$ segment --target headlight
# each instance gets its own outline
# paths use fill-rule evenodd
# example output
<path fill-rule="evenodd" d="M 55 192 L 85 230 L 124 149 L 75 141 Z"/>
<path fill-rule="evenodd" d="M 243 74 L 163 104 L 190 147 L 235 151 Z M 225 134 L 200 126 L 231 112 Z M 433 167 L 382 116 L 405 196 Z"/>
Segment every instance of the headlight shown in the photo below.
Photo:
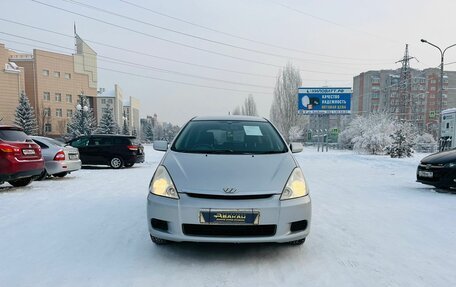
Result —
<path fill-rule="evenodd" d="M 164 166 L 159 166 L 156 171 L 153 177 L 149 187 L 150 193 L 156 195 L 175 199 L 179 199 L 177 191 L 173 182 L 169 174 Z"/>
<path fill-rule="evenodd" d="M 453 168 L 456 167 L 456 162 L 454 163 L 449 163 L 445 164 L 445 167 Z"/>
<path fill-rule="evenodd" d="M 280 200 L 285 200 L 302 197 L 308 195 L 308 190 L 306 182 L 303 174 L 300 168 L 295 168 L 291 174 L 284 189 L 280 198 Z"/>

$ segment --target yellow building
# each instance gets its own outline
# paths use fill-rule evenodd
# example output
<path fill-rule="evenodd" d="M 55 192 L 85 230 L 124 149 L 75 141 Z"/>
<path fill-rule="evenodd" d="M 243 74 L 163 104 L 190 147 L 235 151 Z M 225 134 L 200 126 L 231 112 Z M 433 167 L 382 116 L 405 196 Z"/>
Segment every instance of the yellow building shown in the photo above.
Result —
<path fill-rule="evenodd" d="M 35 109 L 37 117 L 39 134 L 54 137 L 58 137 L 64 135 L 67 131 L 67 126 L 71 120 L 73 113 L 77 112 L 75 108 L 79 101 L 79 97 L 82 93 L 87 96 L 96 118 L 97 114 L 96 102 L 97 90 L 97 55 L 75 32 L 76 52 L 74 55 L 68 55 L 35 49 L 33 50 L 33 54 L 28 55 L 11 53 L 9 60 L 24 68 L 25 72 L 25 91 Z"/>
<path fill-rule="evenodd" d="M 13 124 L 15 117 L 15 110 L 19 103 L 19 95 L 25 90 L 24 75 L 24 69 L 18 66 L 18 64 L 13 61 L 9 61 L 10 54 L 12 53 L 10 50 L 6 49 L 4 44 L 0 43 L 0 114 L 0 124 Z"/>

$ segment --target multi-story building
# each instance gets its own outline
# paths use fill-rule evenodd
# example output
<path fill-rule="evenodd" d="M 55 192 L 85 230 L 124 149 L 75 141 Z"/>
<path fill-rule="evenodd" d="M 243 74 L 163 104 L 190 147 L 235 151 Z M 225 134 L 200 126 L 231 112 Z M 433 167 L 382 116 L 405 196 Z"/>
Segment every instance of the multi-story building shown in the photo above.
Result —
<path fill-rule="evenodd" d="M 97 104 L 98 124 L 99 124 L 103 113 L 109 105 L 113 112 L 114 120 L 121 129 L 123 122 L 123 94 L 122 90 L 119 85 L 115 84 L 114 89 L 104 90 L 106 89 L 100 89 L 96 98 Z"/>
<path fill-rule="evenodd" d="M 421 130 L 436 133 L 438 124 L 438 119 L 440 108 L 440 69 L 430 68 L 429 69 L 421 70 L 410 69 L 410 76 L 405 80 L 401 80 L 401 69 L 393 70 L 368 71 L 354 77 L 353 84 L 352 115 L 364 115 L 378 111 L 385 111 L 394 114 L 397 118 L 404 119 L 413 123 Z M 444 73 L 443 82 L 444 89 L 443 102 L 443 109 L 456 107 L 456 90 L 451 88 L 454 84 L 456 88 L 456 72 L 448 71 Z"/>
<path fill-rule="evenodd" d="M 14 62 L 9 60 L 10 55 L 12 52 L 4 47 L 6 46 L 0 43 L 0 113 L 0 124 L 13 124 L 15 117 L 15 110 L 19 103 L 19 95 L 25 90 L 24 73 L 24 69 L 20 67 Z"/>
<path fill-rule="evenodd" d="M 36 111 L 40 134 L 55 137 L 61 136 L 67 132 L 67 126 L 76 110 L 75 108 L 80 99 L 80 95 L 83 94 L 88 97 L 90 107 L 94 109 L 95 118 L 97 115 L 96 101 L 94 99 L 97 95 L 97 70 L 96 53 L 75 33 L 76 50 L 74 55 L 68 55 L 34 49 L 32 54 L 24 54 L 10 53 L 9 61 L 14 62 L 19 66 L 24 68 L 25 74 L 25 91 L 30 100 L 32 105 Z"/>
<path fill-rule="evenodd" d="M 128 100 L 124 103 L 123 111 L 123 115 L 128 125 L 130 132 L 137 135 L 140 133 L 140 102 L 139 100 L 135 98 L 130 96 Z"/>

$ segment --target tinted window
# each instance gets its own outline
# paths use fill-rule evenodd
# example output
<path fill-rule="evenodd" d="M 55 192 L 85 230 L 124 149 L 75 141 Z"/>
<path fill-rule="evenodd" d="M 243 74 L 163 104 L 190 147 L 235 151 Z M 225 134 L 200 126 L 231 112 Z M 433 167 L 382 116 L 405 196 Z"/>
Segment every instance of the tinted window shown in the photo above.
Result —
<path fill-rule="evenodd" d="M 10 141 L 23 142 L 29 139 L 27 135 L 22 131 L 12 130 L 0 130 L 0 139 L 7 141 Z"/>
<path fill-rule="evenodd" d="M 131 144 L 131 140 L 129 138 L 123 137 L 116 137 L 114 140 L 114 144 L 121 145 L 129 145 Z"/>
<path fill-rule="evenodd" d="M 42 149 L 46 149 L 49 148 L 47 145 L 40 141 L 36 139 L 33 139 L 33 141 L 39 145 Z"/>
<path fill-rule="evenodd" d="M 80 138 L 76 140 L 75 140 L 70 143 L 71 146 L 79 148 L 80 147 L 84 147 L 88 145 L 88 140 L 89 142 L 88 138 Z"/>
<path fill-rule="evenodd" d="M 46 139 L 48 142 L 52 144 L 57 146 L 64 147 L 65 145 L 66 144 L 62 142 L 51 138 Z"/>
<path fill-rule="evenodd" d="M 201 153 L 232 154 L 254 154 L 283 153 L 288 151 L 287 147 L 277 132 L 270 123 L 266 122 L 246 121 L 193 121 L 186 125 L 184 129 L 176 140 L 171 149 L 178 152 Z"/>

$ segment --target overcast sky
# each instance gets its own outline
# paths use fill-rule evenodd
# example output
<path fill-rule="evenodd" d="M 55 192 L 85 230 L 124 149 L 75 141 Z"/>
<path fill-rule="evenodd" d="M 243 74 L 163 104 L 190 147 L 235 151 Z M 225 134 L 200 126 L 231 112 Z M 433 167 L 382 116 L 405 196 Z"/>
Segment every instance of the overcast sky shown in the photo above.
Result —
<path fill-rule="evenodd" d="M 226 114 L 242 103 L 249 93 L 254 96 L 261 116 L 269 117 L 269 113 L 275 79 L 281 67 L 290 62 L 301 70 L 303 86 L 352 86 L 352 77 L 364 71 L 399 68 L 395 62 L 401 58 L 408 42 L 411 55 L 418 59 L 411 62 L 411 67 L 420 69 L 438 66 L 440 61 L 438 50 L 419 41 L 422 37 L 442 47 L 456 43 L 456 16 L 456 1 L 401 1 L 385 0 L 381 1 L 269 0 L 114 0 L 92 1 L 36 0 L 94 18 L 88 18 L 60 10 L 29 0 L 0 0 L 1 18 L 72 36 L 75 21 L 78 33 L 99 55 L 99 88 L 112 89 L 115 83 L 120 84 L 125 96 L 132 96 L 141 100 L 141 116 L 157 113 L 160 120 L 173 122 L 180 125 L 195 115 L 209 115 Z M 0 20 L 0 42 L 15 50 L 31 52 L 34 47 L 69 54 L 75 45 L 72 38 Z M 446 63 L 456 62 L 456 47 L 446 53 Z M 75 3 L 75 1 L 104 9 L 122 16 L 118 16 Z M 150 10 L 141 9 L 123 1 L 145 7 Z M 446 69 L 456 70 L 456 65 L 448 65 Z M 113 59 L 125 62 L 113 63 Z M 106 45 L 117 47 L 123 50 L 111 48 Z M 193 24 L 186 23 L 175 19 L 184 20 Z"/>

